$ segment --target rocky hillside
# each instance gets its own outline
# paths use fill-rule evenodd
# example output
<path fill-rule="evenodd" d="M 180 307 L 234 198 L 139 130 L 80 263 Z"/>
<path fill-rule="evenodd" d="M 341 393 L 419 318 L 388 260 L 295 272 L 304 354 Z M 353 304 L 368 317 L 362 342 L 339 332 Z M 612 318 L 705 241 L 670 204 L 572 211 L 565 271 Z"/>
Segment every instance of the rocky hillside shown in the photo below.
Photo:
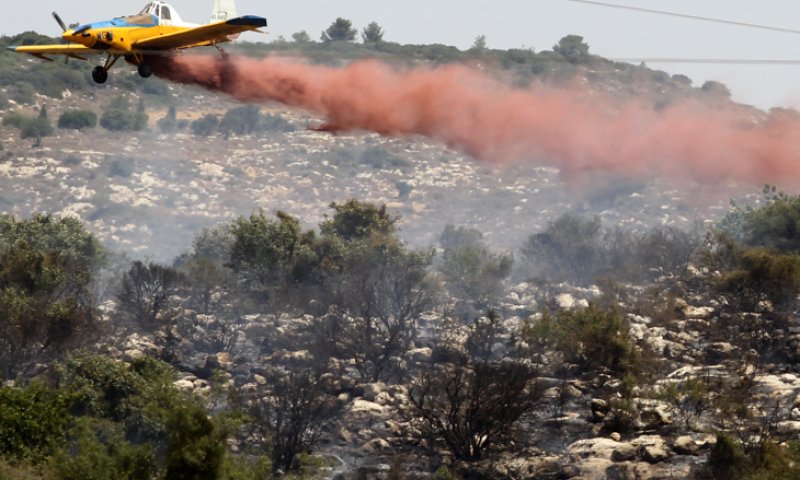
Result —
<path fill-rule="evenodd" d="M 89 110 L 101 117 L 114 110 L 147 115 L 146 128 L 115 131 L 105 127 L 54 130 L 36 148 L 14 121 L 0 126 L 0 212 L 0 255 L 0 364 L 4 378 L 0 433 L 38 431 L 0 444 L 0 478 L 75 478 L 76 472 L 97 471 L 123 478 L 178 478 L 176 472 L 204 472 L 202 478 L 428 478 L 545 479 L 796 478 L 798 462 L 800 326 L 796 322 L 800 276 L 796 230 L 800 199 L 771 190 L 756 196 L 752 185 L 697 186 L 652 179 L 595 178 L 574 183 L 554 169 L 526 164 L 490 165 L 423 138 L 387 138 L 365 133 L 338 135 L 313 130 L 323 119 L 273 105 L 247 109 L 222 96 L 156 81 L 148 87 L 123 75 L 108 87 L 26 92 L 16 77 L 3 80 L 3 118 L 47 116 L 54 123 L 66 111 Z M 240 47 L 244 53 L 298 50 L 320 61 L 343 62 L 370 54 L 388 61 L 472 63 L 523 84 L 535 77 L 550 82 L 590 82 L 618 96 L 645 95 L 656 103 L 691 96 L 710 102 L 729 102 L 718 84 L 692 88 L 688 79 L 588 56 L 575 59 L 556 52 L 465 52 L 409 46 L 349 47 L 339 51 L 279 44 Z M 15 65 L 25 72 L 75 73 L 75 66 L 46 66 L 25 60 Z M 43 429 L 27 412 L 51 409 L 67 420 Z M 744 198 L 750 207 L 729 207 L 732 197 Z M 212 116 L 217 123 L 204 132 L 199 122 Z M 758 118 L 765 113 L 734 105 Z"/>

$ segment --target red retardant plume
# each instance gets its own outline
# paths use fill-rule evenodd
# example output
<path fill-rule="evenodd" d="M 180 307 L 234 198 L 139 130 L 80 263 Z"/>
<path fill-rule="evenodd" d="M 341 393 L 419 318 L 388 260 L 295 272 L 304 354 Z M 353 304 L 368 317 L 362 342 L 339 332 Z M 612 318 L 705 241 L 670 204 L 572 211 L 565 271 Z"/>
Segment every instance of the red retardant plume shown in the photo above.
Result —
<path fill-rule="evenodd" d="M 724 102 L 684 101 L 656 109 L 646 99 L 622 100 L 584 86 L 558 88 L 539 85 L 517 90 L 470 67 L 456 65 L 431 68 L 398 69 L 376 61 L 360 61 L 341 68 L 311 65 L 292 59 L 273 57 L 258 60 L 240 57 L 188 56 L 156 61 L 156 73 L 173 82 L 196 85 L 227 94 L 243 102 L 277 102 L 325 117 L 324 131 L 370 131 L 389 136 L 423 135 L 475 156 L 479 160 L 498 163 L 527 162 L 559 168 L 564 176 L 581 176 L 597 172 L 628 177 L 664 177 L 710 183 L 730 180 L 800 186 L 800 117 L 789 113 L 762 114 Z"/>

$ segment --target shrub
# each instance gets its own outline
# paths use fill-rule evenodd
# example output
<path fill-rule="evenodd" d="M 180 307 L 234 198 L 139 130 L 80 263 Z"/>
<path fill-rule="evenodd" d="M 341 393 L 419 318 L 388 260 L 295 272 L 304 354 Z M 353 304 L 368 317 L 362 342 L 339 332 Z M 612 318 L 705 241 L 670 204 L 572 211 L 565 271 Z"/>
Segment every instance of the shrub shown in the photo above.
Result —
<path fill-rule="evenodd" d="M 66 396 L 39 385 L 32 385 L 25 388 L 0 387 L 0 456 L 42 462 L 60 446 L 68 426 L 67 412 L 69 404 Z"/>
<path fill-rule="evenodd" d="M 119 109 L 108 109 L 103 114 L 100 120 L 100 125 L 104 128 L 111 131 L 140 131 L 146 129 L 149 117 L 145 113 Z"/>
<path fill-rule="evenodd" d="M 203 117 L 192 122 L 191 127 L 193 133 L 198 136 L 208 136 L 215 132 L 219 126 L 219 120 L 216 115 L 208 114 Z"/>
<path fill-rule="evenodd" d="M 58 128 L 63 129 L 67 129 L 82 130 L 88 128 L 95 128 L 97 125 L 97 116 L 94 112 L 86 110 L 72 110 L 63 113 L 59 118 L 58 123 Z"/>
<path fill-rule="evenodd" d="M 639 365 L 639 356 L 633 340 L 630 336 L 627 322 L 620 313 L 613 309 L 605 310 L 593 305 L 583 310 L 562 310 L 552 314 L 546 311 L 542 318 L 526 332 L 531 343 L 555 349 L 563 355 L 566 361 L 577 365 L 584 371 L 594 372 L 606 370 L 616 374 L 624 374 L 636 371 Z"/>

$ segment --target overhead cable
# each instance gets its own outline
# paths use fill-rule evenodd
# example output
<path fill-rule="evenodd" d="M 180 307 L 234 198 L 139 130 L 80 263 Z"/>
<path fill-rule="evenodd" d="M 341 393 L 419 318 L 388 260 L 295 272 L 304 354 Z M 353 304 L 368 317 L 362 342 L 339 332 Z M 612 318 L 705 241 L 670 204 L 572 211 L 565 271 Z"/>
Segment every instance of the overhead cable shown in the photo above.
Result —
<path fill-rule="evenodd" d="M 689 19 L 710 22 L 732 25 L 743 27 L 793 34 L 800 34 L 800 30 L 738 21 L 695 15 L 666 11 L 645 8 L 619 4 L 603 2 L 594 0 L 564 0 L 571 2 L 626 10 Z"/>

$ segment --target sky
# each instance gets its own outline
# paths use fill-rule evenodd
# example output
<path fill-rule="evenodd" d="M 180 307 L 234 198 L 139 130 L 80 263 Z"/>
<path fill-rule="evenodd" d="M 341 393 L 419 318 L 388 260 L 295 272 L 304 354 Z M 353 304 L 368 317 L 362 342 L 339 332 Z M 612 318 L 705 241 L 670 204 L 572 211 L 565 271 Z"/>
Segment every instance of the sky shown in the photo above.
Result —
<path fill-rule="evenodd" d="M 238 0 L 239 13 L 266 16 L 270 24 L 267 37 L 253 34 L 245 37 L 248 41 L 270 41 L 280 36 L 290 38 L 292 33 L 305 30 L 315 39 L 337 17 L 348 18 L 359 30 L 374 20 L 384 28 L 386 40 L 414 44 L 443 43 L 464 49 L 471 46 L 477 36 L 485 34 L 489 48 L 532 48 L 537 51 L 549 49 L 567 34 L 582 35 L 595 54 L 610 58 L 684 58 L 800 60 L 800 34 L 783 33 L 616 9 L 562 0 L 404 0 L 400 1 L 350 0 L 343 2 L 324 0 L 296 0 L 289 2 L 254 0 Z M 722 81 L 730 88 L 736 100 L 764 108 L 777 106 L 800 107 L 800 65 L 747 65 L 649 63 L 649 67 L 688 75 L 698 86 L 708 80 Z M 147 3 L 143 0 L 122 0 L 111 2 L 92 0 L 28 0 L 20 2 L 7 1 L 0 22 L 0 34 L 9 35 L 29 30 L 56 36 L 60 30 L 50 15 L 57 10 L 67 23 L 97 21 L 137 12 Z M 800 3 L 796 0 L 770 0 L 764 3 L 747 0 L 605 0 L 610 3 L 800 30 Z M 172 4 L 186 21 L 205 23 L 210 16 L 212 0 L 173 0 Z"/>

